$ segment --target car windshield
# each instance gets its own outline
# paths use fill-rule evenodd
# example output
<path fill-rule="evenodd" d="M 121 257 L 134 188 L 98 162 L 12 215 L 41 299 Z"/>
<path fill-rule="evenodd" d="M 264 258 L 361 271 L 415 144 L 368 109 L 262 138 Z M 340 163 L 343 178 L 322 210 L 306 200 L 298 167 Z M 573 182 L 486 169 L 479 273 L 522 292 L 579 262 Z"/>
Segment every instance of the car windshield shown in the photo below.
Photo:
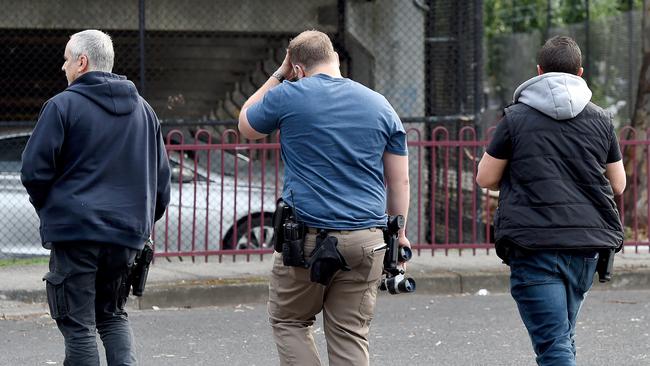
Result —
<path fill-rule="evenodd" d="M 202 151 L 196 157 L 197 152 L 191 151 L 182 152 L 183 157 L 182 162 L 183 167 L 181 180 L 181 163 L 180 152 L 171 150 L 168 154 L 172 176 L 172 181 L 187 183 L 195 181 L 200 182 L 207 182 L 209 177 L 211 182 L 219 182 L 221 176 L 228 177 L 235 177 L 234 171 L 239 171 L 239 184 L 243 184 L 248 181 L 248 169 L 249 159 L 241 153 L 227 152 L 227 156 L 223 161 L 223 172 L 222 170 L 222 159 L 213 157 L 209 174 L 205 164 L 208 160 Z M 6 176 L 12 176 L 20 174 L 22 153 L 32 133 L 22 132 L 0 136 L 0 173 Z M 256 166 L 253 170 L 253 175 L 250 179 L 254 186 L 258 186 L 260 180 L 259 173 L 261 169 Z M 271 168 L 266 170 L 267 181 L 272 181 L 274 172 Z M 198 162 L 196 169 L 194 161 L 195 157 Z M 239 164 L 235 164 L 235 159 L 239 159 Z"/>
<path fill-rule="evenodd" d="M 0 136 L 0 172 L 5 173 L 16 173 L 20 172 L 21 166 L 21 159 L 22 153 L 29 138 L 29 134 L 15 134 L 13 135 Z"/>
<path fill-rule="evenodd" d="M 169 153 L 168 155 L 171 172 L 171 180 L 174 182 L 182 181 L 184 183 L 191 182 L 195 180 L 199 182 L 207 182 L 207 172 L 201 167 L 199 165 L 195 171 L 194 167 L 195 165 L 192 159 L 188 158 L 187 154 L 183 154 L 182 167 L 182 179 L 181 176 L 181 160 L 179 152 L 174 151 Z M 210 181 L 214 181 L 212 178 Z"/>

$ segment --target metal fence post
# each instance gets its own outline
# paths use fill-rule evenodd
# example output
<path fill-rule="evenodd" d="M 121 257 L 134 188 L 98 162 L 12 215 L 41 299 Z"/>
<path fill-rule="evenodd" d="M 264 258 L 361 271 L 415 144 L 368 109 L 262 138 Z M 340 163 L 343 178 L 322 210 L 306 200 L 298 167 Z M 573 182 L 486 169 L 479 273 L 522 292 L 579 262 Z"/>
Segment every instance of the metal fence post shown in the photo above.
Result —
<path fill-rule="evenodd" d="M 550 33 L 550 29 L 552 25 L 552 0 L 547 0 L 546 20 L 546 24 L 545 29 L 543 42 L 545 42 L 549 37 Z"/>
<path fill-rule="evenodd" d="M 144 97 L 146 94 L 146 83 L 145 60 L 145 0 L 139 0 L 139 55 L 140 61 L 139 66 L 140 94 Z"/>
<path fill-rule="evenodd" d="M 628 40 L 629 38 L 628 47 L 628 101 L 627 105 L 629 122 L 633 119 L 634 109 L 634 102 L 633 88 L 634 72 L 633 68 L 635 64 L 634 57 L 634 16 L 633 12 L 634 6 L 634 0 L 628 0 Z"/>
<path fill-rule="evenodd" d="M 585 63 L 584 61 L 585 69 L 585 79 L 587 84 L 591 86 L 591 77 L 592 73 L 591 66 L 590 31 L 590 0 L 585 0 Z"/>

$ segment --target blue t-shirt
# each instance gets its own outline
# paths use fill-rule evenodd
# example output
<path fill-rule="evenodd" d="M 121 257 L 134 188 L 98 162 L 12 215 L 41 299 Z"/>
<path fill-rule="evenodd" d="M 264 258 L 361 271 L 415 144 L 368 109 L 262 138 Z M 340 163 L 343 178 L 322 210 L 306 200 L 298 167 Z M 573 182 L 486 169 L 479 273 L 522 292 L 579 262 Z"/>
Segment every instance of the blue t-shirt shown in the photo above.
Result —
<path fill-rule="evenodd" d="M 279 128 L 282 158 L 285 164 L 283 198 L 288 203 L 295 206 L 299 219 L 309 227 L 342 230 L 353 230 L 386 225 L 386 207 L 383 156 L 384 152 L 400 155 L 407 155 L 406 136 L 403 126 L 395 111 L 384 97 L 360 84 L 345 78 L 334 78 L 324 74 L 318 74 L 295 82 L 286 81 L 266 93 L 263 100 L 251 106 L 247 111 L 247 118 L 252 128 L 261 133 L 268 134 Z"/>

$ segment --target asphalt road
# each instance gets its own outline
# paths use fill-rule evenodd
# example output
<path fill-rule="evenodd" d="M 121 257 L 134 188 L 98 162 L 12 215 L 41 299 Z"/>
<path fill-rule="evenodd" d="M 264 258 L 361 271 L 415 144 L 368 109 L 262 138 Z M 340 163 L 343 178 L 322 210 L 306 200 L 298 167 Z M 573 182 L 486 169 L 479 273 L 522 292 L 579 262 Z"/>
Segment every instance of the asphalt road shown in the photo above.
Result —
<path fill-rule="evenodd" d="M 370 333 L 371 365 L 519 365 L 535 365 L 533 351 L 512 299 L 506 294 L 490 294 L 486 296 L 469 295 L 463 296 L 386 295 L 380 297 L 377 311 Z M 266 315 L 265 304 L 245 304 L 235 307 L 142 311 L 131 311 L 130 315 L 137 339 L 137 350 L 141 365 L 226 365 L 231 366 L 278 365 L 277 357 Z M 578 365 L 650 365 L 650 291 L 592 291 L 583 308 L 577 329 Z M 48 318 L 41 317 L 17 321 L 0 321 L 0 365 L 62 365 L 63 341 L 54 323 Z M 325 341 L 321 325 L 317 323 L 314 328 L 321 355 L 326 366 Z"/>

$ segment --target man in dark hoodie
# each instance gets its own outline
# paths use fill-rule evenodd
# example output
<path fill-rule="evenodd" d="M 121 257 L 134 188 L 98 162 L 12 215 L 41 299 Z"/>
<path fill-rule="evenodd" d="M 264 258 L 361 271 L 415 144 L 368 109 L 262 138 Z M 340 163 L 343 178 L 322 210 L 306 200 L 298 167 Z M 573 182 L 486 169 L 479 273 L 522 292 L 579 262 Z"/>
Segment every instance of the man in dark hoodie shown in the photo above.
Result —
<path fill-rule="evenodd" d="M 504 117 L 498 125 L 492 140 L 479 164 L 477 182 L 482 187 L 501 191 L 495 221 L 496 252 L 511 268 L 511 292 L 530 336 L 539 365 L 575 365 L 576 348 L 574 341 L 576 319 L 585 296 L 592 284 L 599 255 L 602 250 L 620 249 L 623 241 L 623 230 L 613 195 L 623 193 L 626 179 L 621 154 L 610 115 L 590 101 L 592 94 L 582 77 L 581 52 L 575 41 L 568 37 L 554 37 L 547 41 L 538 54 L 538 76 L 527 81 L 517 88 L 514 94 L 514 104 L 506 108 Z"/>
<path fill-rule="evenodd" d="M 170 171 L 159 122 L 153 110 L 139 94 L 133 83 L 122 76 L 112 74 L 114 54 L 112 42 L 108 34 L 95 30 L 87 30 L 72 35 L 65 49 L 63 67 L 69 87 L 46 102 L 43 106 L 36 126 L 22 156 L 21 180 L 41 221 L 40 232 L 44 247 L 51 249 L 50 270 L 44 277 L 50 311 L 64 337 L 66 349 L 64 365 L 100 365 L 94 330 L 98 330 L 105 348 L 108 365 L 136 365 L 132 332 L 124 308 L 128 293 L 126 278 L 136 255 L 150 236 L 154 222 L 161 218 L 169 201 L 170 189 Z"/>

